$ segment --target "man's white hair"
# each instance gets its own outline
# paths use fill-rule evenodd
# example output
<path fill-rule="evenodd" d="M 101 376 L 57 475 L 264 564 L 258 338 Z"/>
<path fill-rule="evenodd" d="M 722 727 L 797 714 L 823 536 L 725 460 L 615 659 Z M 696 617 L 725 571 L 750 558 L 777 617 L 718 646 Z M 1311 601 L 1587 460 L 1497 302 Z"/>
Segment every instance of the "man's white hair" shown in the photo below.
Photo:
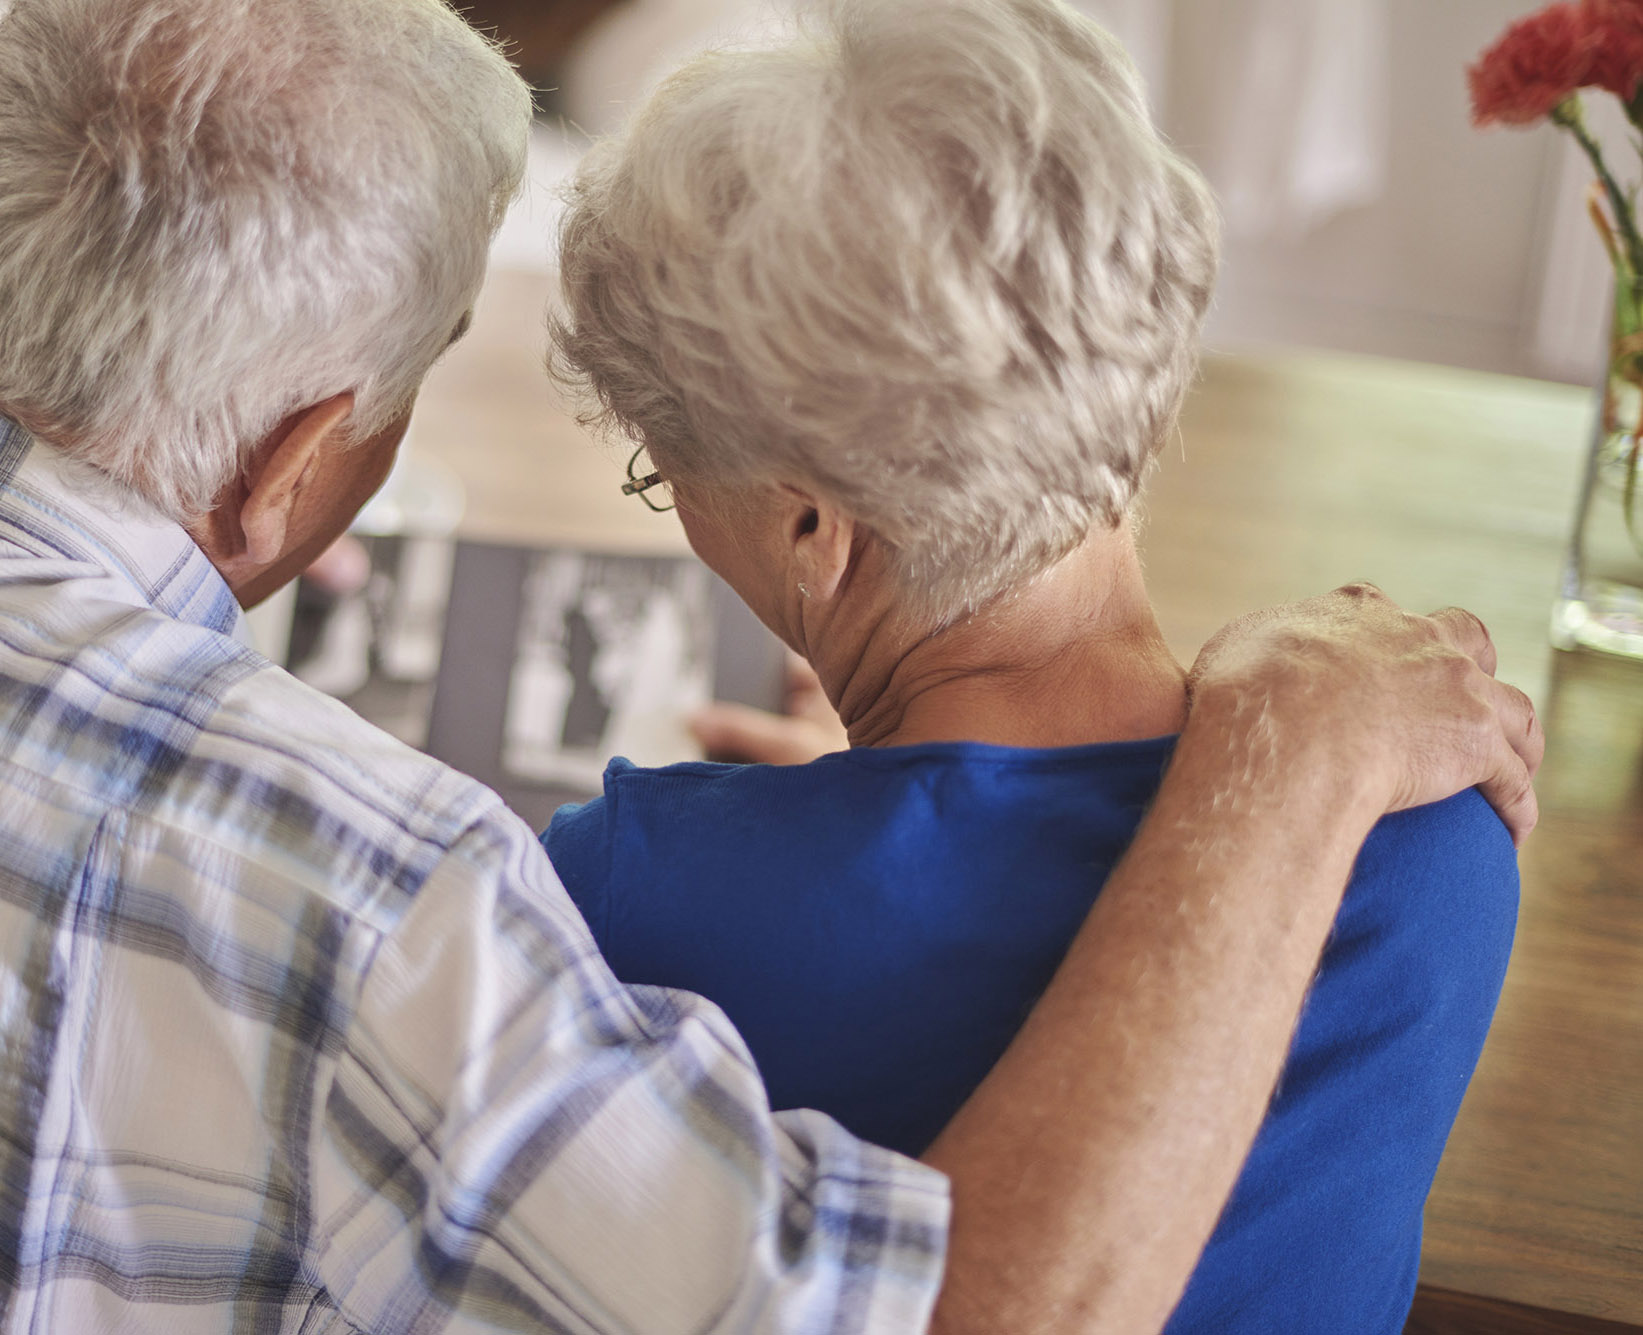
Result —
<path fill-rule="evenodd" d="M 352 390 L 351 436 L 364 440 L 401 415 L 477 293 L 490 239 L 523 174 L 529 93 L 498 52 L 438 0 L 12 0 L 0 21 L 0 407 L 59 449 L 130 486 L 178 520 L 208 511 L 259 441 L 290 412 Z"/>
<path fill-rule="evenodd" d="M 1111 36 L 1058 0 L 824 0 L 799 36 L 778 48 L 708 53 L 666 82 L 623 133 L 593 148 L 574 183 L 561 237 L 564 314 L 555 324 L 556 374 L 599 397 L 588 418 L 646 443 L 658 469 L 683 485 L 734 490 L 804 480 L 832 497 L 889 545 L 904 589 L 940 621 L 953 618 L 1054 563 L 1093 529 L 1124 516 L 1196 370 L 1197 336 L 1218 263 L 1215 206 L 1201 177 L 1158 139 L 1134 67 Z"/>

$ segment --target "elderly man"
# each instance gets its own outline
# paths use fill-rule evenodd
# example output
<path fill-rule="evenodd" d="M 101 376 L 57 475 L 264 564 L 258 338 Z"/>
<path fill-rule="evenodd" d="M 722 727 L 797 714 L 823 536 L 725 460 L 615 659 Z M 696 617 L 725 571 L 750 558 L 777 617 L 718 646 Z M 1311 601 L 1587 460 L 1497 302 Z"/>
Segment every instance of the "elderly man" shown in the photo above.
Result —
<path fill-rule="evenodd" d="M 1250 1143 L 1357 847 L 1380 813 L 1480 783 L 1520 835 L 1532 822 L 1537 738 L 1525 700 L 1491 680 L 1487 639 L 1464 613 L 1412 619 L 1363 589 L 1256 619 L 1224 636 L 1199 663 L 1195 709 L 1151 818 L 1017 1043 L 920 1165 L 858 1142 L 816 1113 L 771 1114 L 743 1045 L 717 1010 L 691 997 L 615 984 L 529 831 L 481 787 L 382 735 L 261 659 L 242 642 L 240 608 L 268 594 L 336 536 L 388 469 L 420 379 L 464 325 L 493 226 L 520 176 L 528 96 L 503 62 L 437 0 L 16 0 L 0 23 L 0 1263 L 4 1328 L 17 1331 L 858 1330 L 1027 1330 L 1156 1328 L 1179 1292 Z"/>

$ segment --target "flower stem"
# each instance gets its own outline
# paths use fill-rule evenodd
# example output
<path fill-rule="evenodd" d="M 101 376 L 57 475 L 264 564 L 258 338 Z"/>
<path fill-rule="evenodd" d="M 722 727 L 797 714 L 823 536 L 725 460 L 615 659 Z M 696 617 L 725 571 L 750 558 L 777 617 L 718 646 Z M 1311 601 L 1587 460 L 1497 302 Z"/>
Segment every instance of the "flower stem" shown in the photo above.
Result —
<path fill-rule="evenodd" d="M 1623 486 L 1622 512 L 1624 523 L 1634 543 L 1643 552 L 1643 532 L 1639 528 L 1637 516 L 1637 504 L 1640 463 L 1640 452 L 1643 448 L 1643 438 L 1633 434 L 1625 463 L 1626 474 Z"/>
<path fill-rule="evenodd" d="M 1616 272 L 1620 273 L 1623 262 L 1619 246 L 1619 242 L 1603 208 L 1603 193 L 1601 185 L 1594 181 L 1589 188 L 1587 197 L 1588 213 Z"/>
<path fill-rule="evenodd" d="M 1598 143 L 1586 126 L 1579 95 L 1571 95 L 1556 106 L 1549 115 L 1553 122 L 1569 130 L 1591 161 L 1607 195 L 1624 243 L 1625 256 L 1630 272 L 1624 277 L 1633 278 L 1643 274 L 1643 247 L 1629 201 L 1608 167 Z"/>

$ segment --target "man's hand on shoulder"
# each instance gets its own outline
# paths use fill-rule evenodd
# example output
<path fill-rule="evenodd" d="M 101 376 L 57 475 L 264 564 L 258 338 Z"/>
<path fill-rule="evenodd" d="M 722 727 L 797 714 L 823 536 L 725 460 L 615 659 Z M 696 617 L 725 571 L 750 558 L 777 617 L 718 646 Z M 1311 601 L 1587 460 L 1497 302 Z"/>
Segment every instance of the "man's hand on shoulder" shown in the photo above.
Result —
<path fill-rule="evenodd" d="M 1532 704 L 1520 690 L 1494 679 L 1495 650 L 1480 619 L 1456 607 L 1420 617 L 1404 611 L 1372 585 L 1356 583 L 1315 599 L 1250 614 L 1227 626 L 1205 645 L 1190 675 L 1192 711 L 1187 728 L 1222 728 L 1266 771 L 1327 774 L 1372 817 L 1440 799 L 1477 785 L 1520 844 L 1539 816 L 1532 784 L 1545 744 Z"/>

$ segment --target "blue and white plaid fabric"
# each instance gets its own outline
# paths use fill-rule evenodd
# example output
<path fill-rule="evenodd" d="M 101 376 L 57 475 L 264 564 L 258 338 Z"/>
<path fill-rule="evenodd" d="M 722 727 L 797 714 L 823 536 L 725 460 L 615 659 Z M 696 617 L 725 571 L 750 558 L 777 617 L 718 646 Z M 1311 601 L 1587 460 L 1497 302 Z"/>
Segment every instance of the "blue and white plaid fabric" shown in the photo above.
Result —
<path fill-rule="evenodd" d="M 939 1174 L 856 1141 L 816 1113 L 771 1115 L 743 1044 L 716 1009 L 692 997 L 616 984 L 528 829 L 481 786 L 395 742 L 260 658 L 237 637 L 241 616 L 221 578 L 181 530 L 104 491 L 0 420 L 0 1325 L 15 1332 L 427 1332 L 918 1331 L 926 1326 L 943 1264 L 949 1198 Z"/>

